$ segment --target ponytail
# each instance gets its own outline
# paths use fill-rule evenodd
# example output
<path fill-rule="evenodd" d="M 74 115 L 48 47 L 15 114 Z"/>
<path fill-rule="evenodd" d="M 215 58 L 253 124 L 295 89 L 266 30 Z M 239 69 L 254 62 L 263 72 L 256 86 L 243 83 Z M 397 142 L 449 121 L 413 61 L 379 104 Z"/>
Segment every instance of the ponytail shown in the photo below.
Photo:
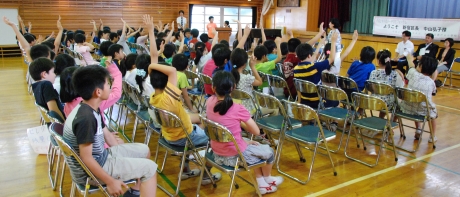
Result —
<path fill-rule="evenodd" d="M 119 67 L 120 71 L 121 72 L 123 77 L 125 76 L 127 71 L 130 70 L 132 70 L 134 65 L 135 65 L 135 62 L 138 55 L 135 53 L 130 53 L 132 54 L 127 55 L 125 59 L 122 60 Z"/>
<path fill-rule="evenodd" d="M 390 59 L 388 56 L 385 60 L 385 71 L 386 75 L 390 75 L 392 70 L 391 61 L 390 63 Z"/>
<path fill-rule="evenodd" d="M 195 49 L 196 55 L 194 61 L 195 65 L 197 65 L 197 67 L 199 63 L 201 58 L 204 54 L 204 50 L 206 49 L 206 45 L 202 42 L 198 42 L 196 43 L 195 44 Z"/>
<path fill-rule="evenodd" d="M 146 74 L 145 70 L 141 69 L 137 69 L 137 73 L 132 73 L 137 75 L 136 76 L 135 79 L 138 86 L 141 94 L 142 94 L 144 90 L 143 83 L 144 81 L 147 77 L 147 72 Z"/>
<path fill-rule="evenodd" d="M 233 101 L 230 95 L 232 91 L 236 84 L 233 76 L 231 73 L 223 71 L 219 71 L 217 72 L 216 72 L 212 79 L 213 85 L 215 89 L 218 96 L 224 96 L 224 100 L 220 101 L 219 100 L 215 106 L 214 106 L 213 110 L 216 114 L 217 111 L 220 115 L 225 115 L 230 108 L 232 107 L 233 103 Z"/>
<path fill-rule="evenodd" d="M 383 49 L 378 52 L 377 56 L 379 64 L 380 65 L 385 65 L 385 71 L 386 75 L 390 75 L 392 70 L 391 61 L 391 52 L 387 49 Z"/>
<path fill-rule="evenodd" d="M 240 74 L 238 71 L 238 69 L 244 66 L 246 66 L 248 58 L 248 54 L 247 53 L 244 49 L 238 48 L 237 48 L 233 50 L 231 54 L 230 61 L 231 61 L 233 65 L 233 69 L 231 71 L 234 77 L 236 84 L 238 84 L 240 79 Z"/>
<path fill-rule="evenodd" d="M 238 68 L 236 68 L 234 67 L 231 71 L 232 74 L 235 80 L 235 84 L 238 84 L 240 80 L 240 73 L 238 72 Z"/>

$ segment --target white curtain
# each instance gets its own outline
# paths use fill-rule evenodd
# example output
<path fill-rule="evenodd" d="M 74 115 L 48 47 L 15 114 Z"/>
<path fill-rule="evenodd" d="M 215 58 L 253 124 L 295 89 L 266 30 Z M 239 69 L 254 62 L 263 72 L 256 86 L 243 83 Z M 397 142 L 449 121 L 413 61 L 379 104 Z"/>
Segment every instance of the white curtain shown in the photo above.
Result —
<path fill-rule="evenodd" d="M 261 11 L 262 16 L 260 17 L 259 28 L 264 26 L 263 20 L 263 16 L 268 12 L 270 8 L 273 4 L 273 0 L 264 0 L 264 2 L 262 8 L 262 13 Z"/>

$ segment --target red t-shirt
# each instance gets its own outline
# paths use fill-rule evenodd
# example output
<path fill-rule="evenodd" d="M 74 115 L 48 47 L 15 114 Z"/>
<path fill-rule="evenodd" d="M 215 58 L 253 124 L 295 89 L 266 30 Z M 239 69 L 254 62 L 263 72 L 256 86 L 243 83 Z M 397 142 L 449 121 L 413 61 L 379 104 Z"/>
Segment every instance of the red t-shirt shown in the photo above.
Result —
<path fill-rule="evenodd" d="M 286 81 L 288 85 L 291 94 L 295 99 L 296 94 L 297 94 L 293 80 L 294 76 L 294 67 L 297 66 L 300 61 L 296 56 L 297 55 L 293 54 L 290 53 L 286 55 L 286 58 L 284 62 L 283 63 L 283 69 Z M 284 92 L 284 93 L 286 97 L 289 96 L 288 91 L 285 87 Z"/>
<path fill-rule="evenodd" d="M 203 68 L 202 73 L 211 77 L 212 77 L 213 72 L 217 67 L 213 59 L 209 59 L 205 64 Z M 212 89 L 212 85 L 204 84 L 205 93 L 211 95 L 215 94 L 214 93 Z"/>
<path fill-rule="evenodd" d="M 194 49 L 195 46 L 194 46 L 198 41 L 198 39 L 194 38 L 188 42 L 190 43 L 188 44 L 191 49 L 193 49 Z M 196 56 L 196 51 L 195 53 L 194 50 L 193 51 L 193 52 L 190 52 L 190 56 L 193 60 Z"/>
<path fill-rule="evenodd" d="M 206 50 L 207 48 L 208 52 L 212 52 L 211 51 L 212 44 L 210 42 L 206 42 L 205 44 L 206 46 Z"/>

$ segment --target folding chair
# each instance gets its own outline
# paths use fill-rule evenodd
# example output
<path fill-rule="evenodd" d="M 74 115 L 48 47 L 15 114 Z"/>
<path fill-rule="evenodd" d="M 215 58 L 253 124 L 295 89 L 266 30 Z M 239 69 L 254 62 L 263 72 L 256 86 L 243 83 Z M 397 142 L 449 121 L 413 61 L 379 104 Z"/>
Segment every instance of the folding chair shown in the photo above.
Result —
<path fill-rule="evenodd" d="M 61 162 L 61 152 L 56 141 L 51 137 L 50 142 L 50 144 L 47 157 L 48 157 L 49 164 L 48 173 L 50 180 L 52 189 L 55 190 L 57 185 L 57 178 L 59 175 L 59 165 Z M 65 120 L 64 120 L 59 116 L 57 112 L 53 111 L 47 111 L 46 115 L 50 121 L 49 125 L 53 122 L 58 123 L 60 125 L 64 124 Z M 62 184 L 63 176 L 61 173 L 60 189 L 61 195 L 62 193 Z M 55 130 L 58 134 L 62 135 L 62 128 L 61 126 L 60 130 Z M 54 167 L 55 169 L 54 178 L 52 173 Z M 65 162 L 63 162 L 62 167 L 65 168 Z M 57 162 L 55 161 L 55 157 L 57 153 Z M 51 126 L 47 128 L 51 131 Z M 61 170 L 64 171 L 64 169 Z"/>
<path fill-rule="evenodd" d="M 287 83 L 282 77 L 274 75 L 266 74 L 267 75 L 267 79 L 270 87 L 270 94 L 274 95 L 278 100 L 282 100 L 287 98 L 285 97 L 284 93 L 284 89 L 287 89 L 288 91 L 288 96 L 287 100 L 292 101 L 295 99 L 293 98 Z M 276 95 L 274 91 L 273 92 L 273 88 L 281 88 L 283 89 L 283 93 L 280 95 Z"/>
<path fill-rule="evenodd" d="M 234 99 L 240 100 L 243 102 L 241 103 L 246 102 L 251 104 L 253 108 L 247 108 L 245 105 L 245 107 L 250 113 L 254 120 L 256 120 L 260 117 L 262 116 L 262 115 L 259 108 L 254 99 L 250 94 L 242 90 L 236 89 L 234 89 L 231 94 L 231 97 Z"/>
<path fill-rule="evenodd" d="M 264 84 L 268 84 L 268 79 L 267 74 L 266 74 L 262 72 L 258 71 L 259 76 L 260 76 L 263 83 Z M 263 90 L 263 88 L 261 88 L 263 86 L 261 86 L 256 89 L 262 92 Z"/>
<path fill-rule="evenodd" d="M 332 73 L 326 72 L 322 72 L 321 75 L 321 80 L 323 84 L 323 85 L 327 85 L 333 87 L 337 87 L 337 82 L 338 78 L 337 75 L 336 75 Z"/>
<path fill-rule="evenodd" d="M 54 134 L 62 137 L 63 133 L 64 123 L 62 122 L 54 122 L 49 126 L 49 130 L 51 135 L 51 142 L 54 147 L 55 147 L 55 152 L 52 154 L 54 155 L 57 153 L 59 153 L 55 176 L 54 181 L 54 187 L 52 183 L 52 187 L 54 191 L 56 188 L 56 183 L 58 174 L 60 159 L 61 155 L 63 156 L 61 151 L 56 141 L 52 136 L 52 134 Z M 60 175 L 59 190 L 60 196 L 63 197 L 63 182 L 65 175 L 65 171 L 66 163 L 64 159 L 63 158 Z M 51 179 L 51 172 L 49 175 Z"/>
<path fill-rule="evenodd" d="M 137 98 L 134 92 L 137 88 L 125 81 L 123 81 L 122 84 L 123 91 L 124 91 L 129 99 L 128 100 L 126 104 L 126 112 L 122 135 L 130 142 L 134 141 L 135 134 L 137 127 L 137 122 L 138 120 L 137 113 L 139 110 L 141 104 L 139 100 Z M 128 115 L 129 110 L 130 111 L 135 115 L 135 119 L 132 138 L 131 140 L 125 133 L 126 131 L 126 127 Z"/>
<path fill-rule="evenodd" d="M 181 161 L 178 178 L 178 181 L 175 193 L 173 194 L 165 189 L 166 188 L 158 184 L 157 186 L 166 193 L 170 196 L 177 196 L 180 190 L 184 165 L 186 158 L 190 153 L 195 157 L 191 161 L 200 166 L 204 165 L 203 161 L 199 153 L 200 150 L 204 150 L 207 146 L 200 146 L 198 147 L 194 145 L 182 121 L 179 117 L 169 111 L 152 106 L 155 112 L 156 116 L 156 121 L 160 123 L 162 127 L 173 128 L 181 128 L 184 133 L 186 137 L 186 142 L 185 146 L 177 146 L 169 144 L 163 137 L 160 137 L 158 142 L 157 149 L 155 156 L 155 163 L 157 160 L 160 146 L 166 149 L 164 158 L 161 169 L 157 169 L 160 174 L 164 169 L 164 168 L 169 151 L 177 155 L 181 155 Z M 209 176 L 212 177 L 211 173 L 205 167 L 204 169 Z M 213 186 L 216 187 L 216 185 L 213 179 L 211 179 Z"/>
<path fill-rule="evenodd" d="M 317 85 L 309 81 L 298 79 L 294 78 L 294 84 L 297 92 L 298 98 L 302 98 L 303 97 L 302 94 L 318 94 L 317 91 Z M 320 105 L 318 105 L 315 110 L 317 110 L 319 106 Z M 319 97 L 318 99 L 318 104 L 319 102 Z M 312 101 L 316 101 L 314 100 L 309 100 Z"/>
<path fill-rule="evenodd" d="M 365 91 L 366 93 L 375 94 L 383 96 L 391 96 L 393 99 L 394 97 L 395 91 L 393 87 L 390 85 L 379 82 L 375 82 L 373 81 L 367 80 L 365 84 Z M 393 111 L 394 103 L 388 103 L 387 105 L 389 113 L 390 111 L 392 112 Z M 371 115 L 374 116 L 372 111 L 371 110 Z"/>
<path fill-rule="evenodd" d="M 282 136 L 279 147 L 278 155 L 276 163 L 277 168 L 280 173 L 302 184 L 308 183 L 310 179 L 319 143 L 324 143 L 325 148 L 330 161 L 332 166 L 334 176 L 337 175 L 327 143 L 327 141 L 331 140 L 335 138 L 335 133 L 328 130 L 323 129 L 318 116 L 314 109 L 308 106 L 298 103 L 283 100 L 284 108 L 290 109 L 291 113 L 287 113 L 289 117 L 295 119 L 299 121 L 314 121 L 316 125 L 308 125 L 302 126 L 298 128 L 286 130 Z M 297 148 L 301 144 L 310 145 L 314 145 L 314 149 L 308 148 L 308 150 L 313 151 L 312 160 L 309 171 L 307 180 L 303 181 L 299 178 L 297 178 L 281 170 L 279 164 L 282 153 L 283 144 L 287 141 L 293 142 Z M 302 151 L 298 151 L 301 162 L 306 162 L 305 158 L 303 155 Z"/>
<path fill-rule="evenodd" d="M 66 158 L 74 158 L 84 170 L 87 173 L 88 177 L 86 181 L 86 184 L 82 185 L 83 184 L 77 184 L 72 180 L 71 192 L 70 196 L 72 197 L 75 196 L 75 190 L 77 189 L 81 195 L 88 196 L 86 195 L 94 193 L 100 191 L 107 197 L 111 197 L 106 190 L 106 186 L 101 184 L 98 180 L 94 175 L 84 163 L 79 156 L 75 151 L 62 137 L 63 136 L 51 130 L 51 135 L 56 141 L 60 149 Z M 126 184 L 133 184 L 137 181 L 133 180 L 129 180 L 124 182 Z M 52 125 L 51 128 L 55 128 L 58 126 Z M 90 181 L 92 184 L 94 185 L 90 185 Z M 55 124 L 60 124 L 58 123 L 52 123 Z"/>
<path fill-rule="evenodd" d="M 275 68 L 278 72 L 280 77 L 282 77 L 282 79 L 285 79 L 284 75 L 283 64 L 284 63 L 276 63 L 275 66 Z"/>
<path fill-rule="evenodd" d="M 340 76 L 337 75 L 337 87 L 338 87 L 345 91 L 348 96 L 348 100 L 351 101 L 352 101 L 351 96 L 352 92 L 359 92 L 359 90 L 356 82 L 352 79 L 348 77 Z M 351 105 L 351 103 L 345 103 L 341 102 L 346 105 Z"/>
<path fill-rule="evenodd" d="M 149 132 L 149 128 L 148 126 L 150 122 L 150 116 L 147 109 L 149 105 L 149 103 L 145 101 L 139 90 L 139 89 L 128 83 L 127 83 L 129 87 L 128 90 L 128 95 L 132 98 L 133 102 L 137 104 L 136 108 L 131 109 L 134 113 L 136 116 L 133 129 L 132 140 L 134 142 L 136 134 L 139 119 L 140 120 L 141 120 L 145 127 L 145 133 L 148 134 Z M 144 143 L 147 143 L 147 134 L 146 136 L 146 140 L 145 138 Z"/>
<path fill-rule="evenodd" d="M 444 86 L 447 79 L 449 76 L 450 81 L 450 85 L 449 85 L 452 89 L 452 74 L 460 75 L 460 71 L 456 71 L 452 70 L 452 68 L 454 65 L 454 63 L 460 63 L 460 57 L 456 57 L 458 58 L 455 58 L 446 74 L 446 75 L 444 79 L 442 87 L 443 86 Z"/>
<path fill-rule="evenodd" d="M 200 111 L 205 110 L 201 107 L 203 107 L 202 99 L 204 94 L 203 88 L 202 81 L 200 77 L 197 73 L 191 71 L 185 70 L 184 73 L 187 77 L 187 79 L 191 81 L 191 86 L 194 88 L 188 90 L 188 94 L 191 95 L 191 99 L 193 104 L 193 106 L 195 106 L 198 111 Z M 196 82 L 197 86 L 195 88 L 195 84 Z"/>
<path fill-rule="evenodd" d="M 318 115 L 322 118 L 327 118 L 326 124 L 328 129 L 331 130 L 330 125 L 331 120 L 334 120 L 338 122 L 343 122 L 342 132 L 339 144 L 337 150 L 331 150 L 331 152 L 335 153 L 339 151 L 341 146 L 344 135 L 347 133 L 346 127 L 348 122 L 351 120 L 350 118 L 353 113 L 350 108 L 350 106 L 344 106 L 344 108 L 340 107 L 335 107 L 325 108 L 323 104 L 324 100 L 335 101 L 344 101 L 347 103 L 349 103 L 347 94 L 343 90 L 339 88 L 322 85 L 318 85 L 318 92 L 320 100 L 320 106 L 318 110 Z M 320 148 L 324 148 L 321 145 Z M 358 145 L 359 148 L 359 142 Z"/>
<path fill-rule="evenodd" d="M 83 58 L 82 54 L 79 53 L 75 51 L 73 51 L 75 56 L 79 59 L 80 65 L 78 66 L 88 66 L 88 64 L 84 58 Z"/>
<path fill-rule="evenodd" d="M 358 162 L 367 166 L 372 167 L 376 166 L 383 148 L 384 142 L 392 145 L 395 158 L 395 161 L 398 161 L 396 150 L 394 145 L 393 130 L 398 127 L 397 123 L 391 121 L 389 111 L 386 104 L 382 99 L 369 95 L 356 92 L 352 92 L 352 98 L 353 106 L 357 114 L 358 108 L 363 108 L 361 109 L 366 110 L 384 111 L 386 114 L 386 120 L 378 117 L 363 117 L 360 119 L 355 119 L 355 116 L 352 116 L 352 120 L 351 122 L 350 129 L 354 131 L 356 136 L 357 135 L 355 126 L 358 128 L 358 132 L 362 140 L 364 150 L 366 150 L 366 146 L 364 142 L 363 135 L 361 135 L 361 129 L 364 129 L 376 132 L 382 132 L 382 136 L 380 139 L 380 146 L 376 160 L 374 164 L 371 164 L 348 155 L 347 153 L 347 149 L 351 131 L 348 134 L 347 141 L 345 147 L 345 156 L 350 159 Z"/>
<path fill-rule="evenodd" d="M 256 103 L 261 107 L 272 109 L 279 109 L 281 115 L 266 117 L 262 117 L 256 120 L 255 121 L 259 128 L 263 129 L 264 133 L 266 133 L 269 141 L 271 145 L 276 147 L 276 153 L 279 147 L 275 140 L 274 135 L 277 134 L 278 136 L 278 144 L 281 139 L 281 136 L 285 129 L 297 128 L 301 126 L 301 122 L 297 120 L 290 118 L 287 120 L 288 118 L 286 110 L 279 100 L 275 97 L 271 95 L 265 94 L 254 90 L 253 93 L 255 97 Z M 296 146 L 298 152 L 301 150 Z"/>
<path fill-rule="evenodd" d="M 228 195 L 230 197 L 232 192 L 233 184 L 237 190 L 239 186 L 235 181 L 235 176 L 237 176 L 252 186 L 255 187 L 257 195 L 260 197 L 261 194 L 258 188 L 257 182 L 252 173 L 250 169 L 262 167 L 262 166 L 266 165 L 266 160 L 261 160 L 257 163 L 251 165 L 247 164 L 237 143 L 233 135 L 227 128 L 200 115 L 201 121 L 206 127 L 205 131 L 210 140 L 222 143 L 233 143 L 238 153 L 237 157 L 236 164 L 233 166 L 220 165 L 215 162 L 213 152 L 208 142 L 208 144 L 206 148 L 205 157 L 201 172 L 200 179 L 197 190 L 197 196 L 199 196 L 201 181 L 203 177 L 205 168 L 205 164 L 208 162 L 214 167 L 219 170 L 231 176 L 230 192 L 229 190 Z M 252 183 L 237 174 L 237 173 L 242 171 L 246 171 L 249 175 Z"/>
<path fill-rule="evenodd" d="M 40 116 L 40 121 L 41 125 L 46 125 L 44 124 L 50 123 L 51 120 L 49 118 L 47 114 L 48 114 L 48 110 L 41 106 L 36 103 L 35 104 L 35 105 L 37 108 L 39 112 Z"/>
<path fill-rule="evenodd" d="M 433 143 L 433 149 L 437 148 L 434 140 L 434 136 L 433 129 L 430 116 L 430 112 L 429 107 L 425 107 L 426 109 L 426 115 L 414 115 L 402 112 L 400 109 L 401 102 L 414 103 L 425 103 L 425 106 L 429 106 L 429 103 L 425 94 L 417 90 L 407 89 L 409 88 L 404 88 L 396 87 L 395 101 L 396 105 L 393 110 L 393 115 L 397 117 L 401 133 L 401 137 L 406 138 L 404 130 L 404 126 L 415 129 L 414 127 L 403 124 L 402 119 L 406 119 L 411 121 L 422 122 L 422 126 L 421 128 L 422 132 L 419 137 L 416 147 L 412 150 L 407 149 L 396 145 L 396 147 L 409 152 L 413 152 L 417 151 L 422 140 L 422 134 L 427 131 L 424 130 L 426 121 L 428 122 L 429 130 Z M 400 99 L 401 101 L 397 100 Z"/>
<path fill-rule="evenodd" d="M 199 76 L 202 81 L 203 85 L 203 92 L 204 90 L 204 85 L 210 85 L 212 88 L 212 78 L 209 76 L 205 74 L 200 73 L 198 74 Z M 202 111 L 203 113 L 206 109 L 206 101 L 208 97 L 207 95 L 204 95 L 204 99 L 205 99 L 202 104 L 202 109 L 203 109 Z"/>

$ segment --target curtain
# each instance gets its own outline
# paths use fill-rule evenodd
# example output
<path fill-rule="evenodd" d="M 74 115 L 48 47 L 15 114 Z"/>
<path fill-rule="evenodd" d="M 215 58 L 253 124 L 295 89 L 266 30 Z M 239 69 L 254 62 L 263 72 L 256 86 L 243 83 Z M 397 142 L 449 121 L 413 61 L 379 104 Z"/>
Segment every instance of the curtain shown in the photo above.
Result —
<path fill-rule="evenodd" d="M 346 21 L 349 21 L 350 17 L 349 10 L 350 12 L 350 0 L 321 0 L 320 3 L 320 12 L 318 22 L 318 26 L 323 22 L 324 22 L 324 26 L 326 29 L 331 18 L 335 18 L 339 19 L 341 25 L 340 30 L 342 29 L 343 25 Z"/>
<path fill-rule="evenodd" d="M 189 18 L 187 22 L 188 22 L 188 26 L 190 26 L 187 28 L 191 28 L 192 15 L 193 11 L 193 4 L 189 4 Z"/>
<path fill-rule="evenodd" d="M 258 16 L 257 11 L 257 7 L 251 7 L 252 9 L 252 28 L 255 28 L 257 24 L 257 18 Z"/>
<path fill-rule="evenodd" d="M 263 16 L 268 12 L 270 8 L 273 4 L 273 0 L 264 0 L 261 13 L 262 15 Z M 260 17 L 259 26 L 259 28 L 264 26 L 263 19 L 263 18 L 264 17 Z"/>
<path fill-rule="evenodd" d="M 390 0 L 371 0 L 373 1 L 366 0 L 351 0 L 350 5 L 350 21 L 345 23 L 343 30 L 345 32 L 352 32 L 356 30 L 361 34 L 372 34 L 373 28 L 373 16 L 388 16 L 388 5 Z"/>
<path fill-rule="evenodd" d="M 401 17 L 414 18 L 460 18 L 460 14 L 459 10 L 460 6 L 460 1 L 456 0 L 391 0 L 389 6 L 389 16 Z"/>

